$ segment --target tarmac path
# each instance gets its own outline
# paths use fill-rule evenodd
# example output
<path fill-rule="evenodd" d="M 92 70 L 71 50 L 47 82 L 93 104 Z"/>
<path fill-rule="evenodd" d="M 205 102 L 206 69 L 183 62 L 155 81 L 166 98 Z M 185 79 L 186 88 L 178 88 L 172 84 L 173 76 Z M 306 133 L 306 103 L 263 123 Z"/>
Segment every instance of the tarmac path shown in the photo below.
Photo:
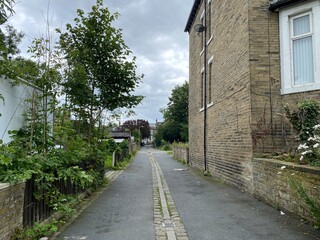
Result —
<path fill-rule="evenodd" d="M 212 181 L 210 177 L 204 177 L 194 170 L 174 160 L 167 153 L 145 146 L 136 156 L 128 168 L 68 227 L 55 239 L 116 240 L 121 239 L 140 240 L 189 240 L 273 240 L 309 240 L 320 239 L 320 231 L 313 228 L 288 215 L 281 215 L 279 211 L 261 202 L 225 185 Z"/>

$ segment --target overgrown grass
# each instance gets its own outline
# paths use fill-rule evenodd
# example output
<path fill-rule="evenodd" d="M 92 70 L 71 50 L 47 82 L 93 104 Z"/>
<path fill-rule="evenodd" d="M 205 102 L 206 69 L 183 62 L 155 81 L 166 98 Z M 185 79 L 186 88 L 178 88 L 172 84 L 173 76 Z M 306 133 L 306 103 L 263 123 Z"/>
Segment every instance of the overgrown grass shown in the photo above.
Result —
<path fill-rule="evenodd" d="M 170 143 L 164 142 L 162 146 L 160 148 L 161 150 L 166 151 L 172 151 L 172 145 Z"/>
<path fill-rule="evenodd" d="M 309 194 L 303 186 L 301 182 L 300 182 L 296 179 L 292 177 L 289 177 L 289 183 L 292 189 L 296 191 L 302 200 L 307 204 L 308 208 L 309 211 L 315 220 L 315 226 L 316 228 L 320 228 L 320 206 L 318 202 Z"/>
<path fill-rule="evenodd" d="M 106 170 L 111 169 L 113 168 L 112 164 L 113 160 L 113 156 L 112 155 L 108 155 L 105 160 L 104 165 L 105 165 L 105 169 L 108 169 Z"/>
<path fill-rule="evenodd" d="M 174 158 L 175 160 L 185 165 L 187 164 L 186 160 L 178 158 Z"/>
<path fill-rule="evenodd" d="M 188 148 L 188 146 L 189 148 L 188 143 L 184 143 L 178 142 L 180 143 L 174 142 L 173 145 L 174 146 Z"/>

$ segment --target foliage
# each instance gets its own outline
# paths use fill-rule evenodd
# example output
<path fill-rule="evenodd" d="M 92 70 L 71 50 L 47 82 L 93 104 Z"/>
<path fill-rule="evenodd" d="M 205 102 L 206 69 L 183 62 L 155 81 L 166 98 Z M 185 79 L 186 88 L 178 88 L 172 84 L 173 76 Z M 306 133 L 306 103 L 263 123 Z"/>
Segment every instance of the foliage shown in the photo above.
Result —
<path fill-rule="evenodd" d="M 6 25 L 4 29 L 5 31 L 4 33 L 3 30 L 0 30 L 0 48 L 1 60 L 8 60 L 20 52 L 18 48 L 18 45 L 21 41 L 24 35 L 20 32 L 17 31 L 14 27 L 10 25 Z"/>
<path fill-rule="evenodd" d="M 129 129 L 131 133 L 136 129 L 137 130 L 141 133 L 142 140 L 143 139 L 149 138 L 151 133 L 150 128 L 149 122 L 145 120 L 139 119 L 137 120 L 129 120 L 123 123 L 121 127 L 123 130 Z"/>
<path fill-rule="evenodd" d="M 182 126 L 180 123 L 173 121 L 166 121 L 160 125 L 156 128 L 155 141 L 158 143 L 162 141 L 160 140 L 164 140 L 169 142 L 172 143 L 176 141 L 178 141 L 177 142 L 186 140 L 187 139 L 182 139 L 181 135 L 182 131 Z"/>
<path fill-rule="evenodd" d="M 32 227 L 27 228 L 23 230 L 20 229 L 16 230 L 15 234 L 12 238 L 11 236 L 11 240 L 37 240 L 43 237 L 47 237 L 53 235 L 58 229 L 59 221 L 54 220 L 49 223 L 34 223 L 36 224 Z"/>
<path fill-rule="evenodd" d="M 16 68 L 12 67 L 12 60 L 13 62 L 15 56 L 20 52 L 18 48 L 18 46 L 21 41 L 23 37 L 22 33 L 13 28 L 13 26 L 8 25 L 4 27 L 4 30 L 0 28 L 0 69 L 1 75 L 3 75 L 12 79 L 16 79 L 16 78 L 18 74 L 15 72 Z"/>
<path fill-rule="evenodd" d="M 170 143 L 163 141 L 162 142 L 160 149 L 164 151 L 171 151 L 172 149 L 172 145 Z"/>
<path fill-rule="evenodd" d="M 14 0 L 0 0 L 0 25 L 1 25 L 7 21 L 10 16 L 14 14 L 13 6 L 15 2 Z"/>
<path fill-rule="evenodd" d="M 311 195 L 307 193 L 306 189 L 303 187 L 301 182 L 296 179 L 292 177 L 289 178 L 289 183 L 292 189 L 296 191 L 304 202 L 306 203 L 312 216 L 314 217 L 315 221 L 315 226 L 318 228 L 320 228 L 320 206 L 317 202 Z"/>
<path fill-rule="evenodd" d="M 293 128 L 299 137 L 299 140 L 302 142 L 306 141 L 312 134 L 312 129 L 315 125 L 319 124 L 320 108 L 319 102 L 312 100 L 305 100 L 298 103 L 296 109 L 290 109 L 289 106 L 285 106 L 285 110 L 286 116 L 289 120 L 293 127 Z"/>
<path fill-rule="evenodd" d="M 138 143 L 140 142 L 142 138 L 141 133 L 139 130 L 140 129 L 134 129 L 132 132 L 132 136 L 133 136 L 135 141 Z"/>
<path fill-rule="evenodd" d="M 188 143 L 184 143 L 178 142 L 179 143 L 175 142 L 171 145 L 179 147 L 188 148 Z"/>
<path fill-rule="evenodd" d="M 164 123 L 157 127 L 156 131 L 155 138 L 156 145 L 158 145 L 162 139 L 171 143 L 175 141 L 180 142 L 178 141 L 187 142 L 188 140 L 188 91 L 189 85 L 186 81 L 182 86 L 176 86 L 172 91 L 171 95 L 169 98 L 169 102 L 167 108 L 160 110 L 163 114 L 164 118 Z"/>
<path fill-rule="evenodd" d="M 299 145 L 298 150 L 302 152 L 301 153 L 300 161 L 315 166 L 320 166 L 320 125 L 315 125 L 317 126 L 314 126 L 312 132 L 311 130 L 310 137 L 304 143 Z"/>
<path fill-rule="evenodd" d="M 183 124 L 187 124 L 188 122 L 188 92 L 189 86 L 188 82 L 186 82 L 180 86 L 176 86 L 172 91 L 171 95 L 169 98 L 169 102 L 166 109 L 163 109 L 164 119 L 167 121 L 172 121 L 179 122 Z"/>
<path fill-rule="evenodd" d="M 288 105 L 285 108 L 286 117 L 288 118 L 294 129 L 299 138 L 300 143 L 298 149 L 301 153 L 300 161 L 304 163 L 308 163 L 311 165 L 320 166 L 320 137 L 319 133 L 320 127 L 320 105 L 318 101 L 312 100 L 305 100 L 298 103 L 296 109 L 290 109 Z"/>
<path fill-rule="evenodd" d="M 66 83 L 64 85 L 64 90 L 72 104 L 78 108 L 73 109 L 81 119 L 88 119 L 89 127 L 87 136 L 89 143 L 91 143 L 94 125 L 99 119 L 104 110 L 113 110 L 117 108 L 127 107 L 130 108 L 135 106 L 140 103 L 143 97 L 133 95 L 132 93 L 140 82 L 142 77 L 136 74 L 136 69 L 135 58 L 128 60 L 131 52 L 122 39 L 122 31 L 111 26 L 112 22 L 118 18 L 118 14 L 111 14 L 108 9 L 103 7 L 103 0 L 97 0 L 96 5 L 92 6 L 92 11 L 86 15 L 81 9 L 77 10 L 78 17 L 74 19 L 74 24 L 67 24 L 65 34 L 58 30 L 60 34 L 60 46 L 66 57 L 70 70 L 67 75 Z"/>

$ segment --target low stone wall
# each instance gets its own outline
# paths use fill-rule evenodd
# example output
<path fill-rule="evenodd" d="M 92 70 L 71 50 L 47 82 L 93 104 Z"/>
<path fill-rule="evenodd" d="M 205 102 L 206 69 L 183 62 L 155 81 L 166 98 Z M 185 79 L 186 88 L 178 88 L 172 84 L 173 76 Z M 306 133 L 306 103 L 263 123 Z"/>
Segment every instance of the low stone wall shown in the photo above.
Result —
<path fill-rule="evenodd" d="M 301 196 L 301 193 L 305 192 L 307 196 L 314 200 L 320 207 L 320 168 L 295 164 L 276 160 L 255 158 L 253 160 L 253 184 L 254 196 L 283 211 L 288 211 L 312 222 L 315 222 L 309 207 Z"/>
<path fill-rule="evenodd" d="M 130 145 L 130 153 L 137 152 L 135 151 L 139 150 L 138 146 L 136 142 L 131 142 Z"/>
<path fill-rule="evenodd" d="M 185 161 L 188 165 L 189 163 L 189 148 L 187 147 L 177 146 L 173 146 L 173 155 L 175 159 L 181 160 Z"/>
<path fill-rule="evenodd" d="M 25 184 L 23 183 L 12 186 L 8 184 L 0 184 L 0 240 L 9 240 L 12 234 L 16 228 L 22 228 L 23 218 L 23 212 L 24 196 Z"/>

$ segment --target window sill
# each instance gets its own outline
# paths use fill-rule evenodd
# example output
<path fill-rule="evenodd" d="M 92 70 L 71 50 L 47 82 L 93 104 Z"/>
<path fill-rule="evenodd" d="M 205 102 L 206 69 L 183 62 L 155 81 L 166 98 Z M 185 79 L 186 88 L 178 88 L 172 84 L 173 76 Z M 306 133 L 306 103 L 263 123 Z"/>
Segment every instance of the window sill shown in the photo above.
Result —
<path fill-rule="evenodd" d="M 213 106 L 213 102 L 209 102 L 211 103 L 207 104 L 207 108 L 209 108 Z"/>
<path fill-rule="evenodd" d="M 200 53 L 200 57 L 204 52 L 204 47 Z"/>
<path fill-rule="evenodd" d="M 204 111 L 204 107 L 200 109 L 199 112 L 200 113 Z"/>
<path fill-rule="evenodd" d="M 208 46 L 213 39 L 213 35 L 211 35 L 210 39 L 207 41 L 207 44 Z"/>
<path fill-rule="evenodd" d="M 296 93 L 311 91 L 318 90 L 320 89 L 320 83 L 315 83 L 311 84 L 302 86 L 298 86 L 293 88 L 282 88 L 281 91 L 281 95 Z"/>

